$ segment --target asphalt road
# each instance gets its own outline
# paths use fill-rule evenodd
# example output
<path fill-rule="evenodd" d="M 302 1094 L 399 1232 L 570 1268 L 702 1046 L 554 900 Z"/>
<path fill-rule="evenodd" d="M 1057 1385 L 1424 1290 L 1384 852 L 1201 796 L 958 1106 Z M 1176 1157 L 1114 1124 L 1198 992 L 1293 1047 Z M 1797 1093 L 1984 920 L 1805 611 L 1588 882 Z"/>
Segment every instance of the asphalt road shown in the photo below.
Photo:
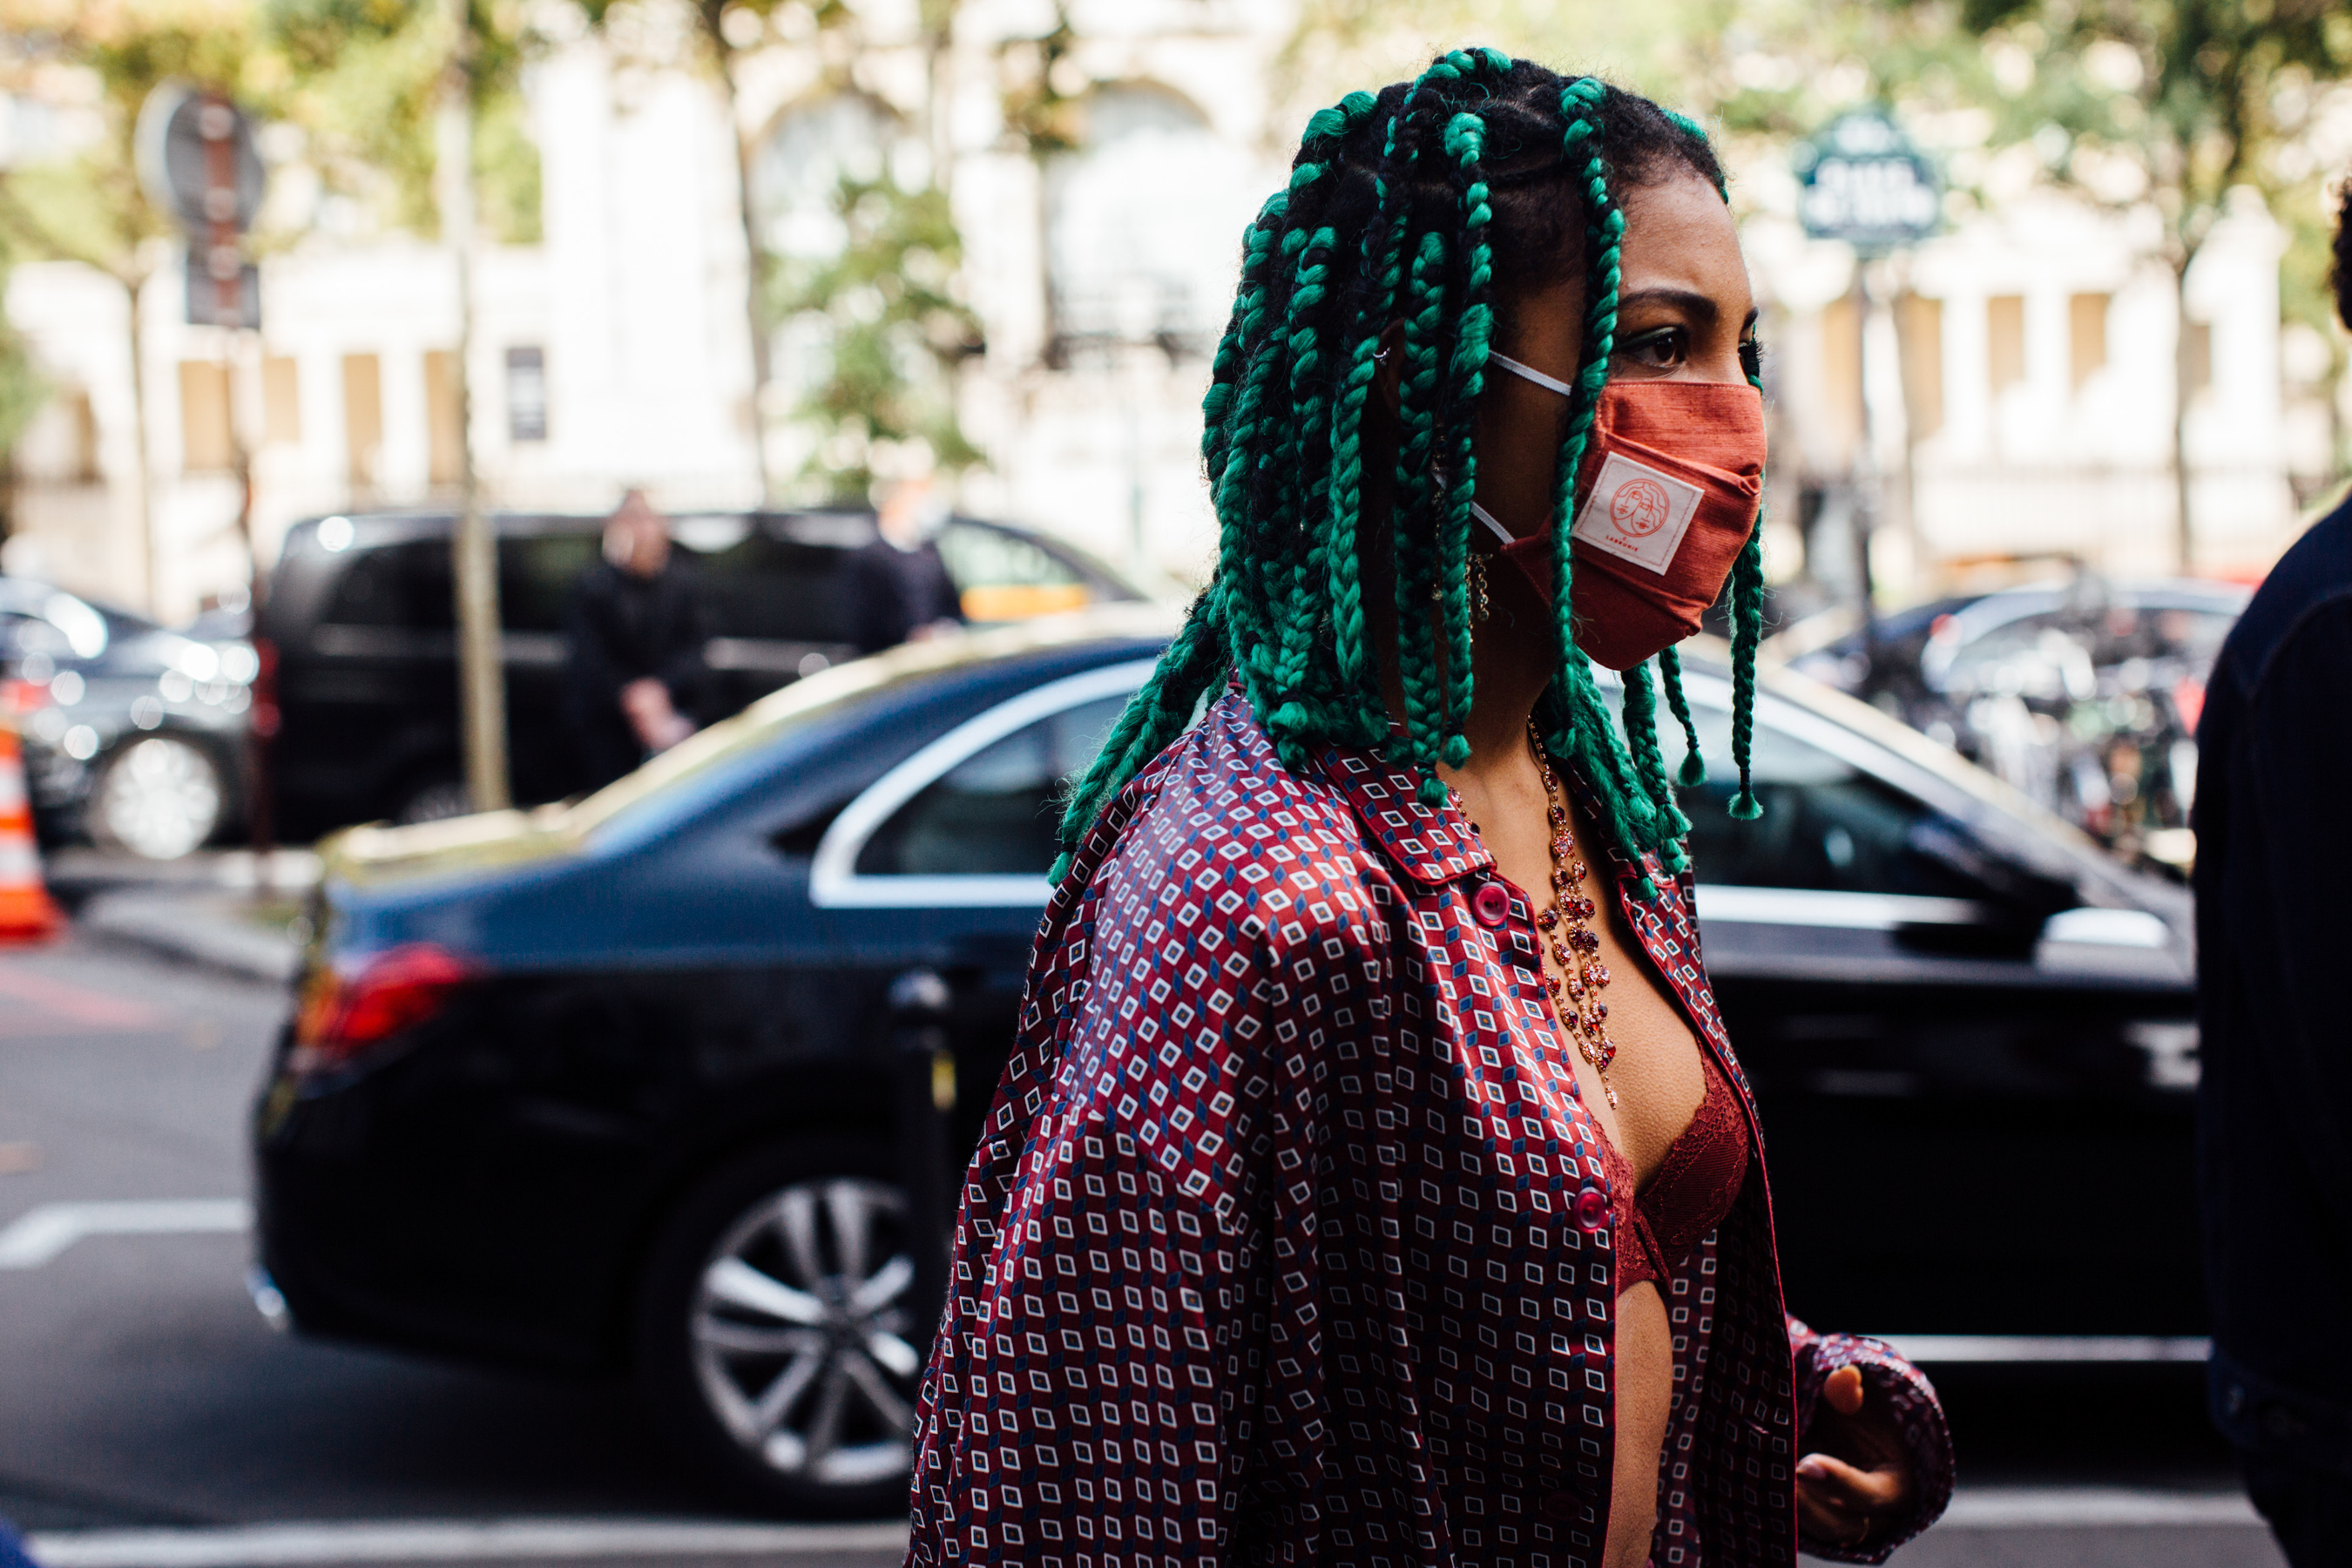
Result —
<path fill-rule="evenodd" d="M 898 1561 L 887 1521 L 844 1532 L 732 1519 L 654 1445 L 625 1388 L 519 1376 L 287 1338 L 268 1329 L 247 1297 L 242 1120 L 284 1005 L 277 989 L 79 941 L 0 953 L 0 1514 L 29 1533 L 48 1568 L 214 1568 L 330 1562 L 732 1564 L 751 1559 L 874 1568 Z M 2277 1565 L 2282 1560 L 2246 1510 L 2200 1414 L 2193 1370 L 2160 1375 L 1940 1374 L 1962 1456 L 1963 1494 L 1951 1521 L 1895 1556 L 1904 1568 L 2022 1564 Z"/>

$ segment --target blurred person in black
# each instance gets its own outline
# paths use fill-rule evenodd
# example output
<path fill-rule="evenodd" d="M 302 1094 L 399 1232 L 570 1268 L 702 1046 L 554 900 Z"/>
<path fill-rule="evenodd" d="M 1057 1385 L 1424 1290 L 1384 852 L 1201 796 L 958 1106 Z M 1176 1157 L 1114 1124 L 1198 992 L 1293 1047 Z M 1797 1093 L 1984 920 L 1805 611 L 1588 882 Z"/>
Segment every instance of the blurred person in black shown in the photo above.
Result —
<path fill-rule="evenodd" d="M 898 480 L 887 487 L 877 510 L 878 539 L 856 552 L 848 563 L 852 596 L 852 638 L 860 653 L 871 653 L 958 628 L 963 620 L 959 594 L 935 542 L 950 513 L 949 500 L 933 478 L 927 476 Z"/>
<path fill-rule="evenodd" d="M 2215 1333 L 2210 1384 L 2214 1420 L 2237 1449 L 2249 1491 L 2296 1568 L 2352 1563 L 2352 1023 L 2347 1023 L 2342 966 L 2352 946 L 2352 499 L 2307 530 L 2273 570 L 2224 643 L 2200 725 L 2200 784 L 2195 805 L 2201 1057 L 2198 1157 L 2205 1271 Z M 2347 181 L 2335 246 L 2338 314 L 2352 329 L 2352 183 Z"/>
<path fill-rule="evenodd" d="M 705 650 L 714 628 L 708 598 L 693 568 L 674 557 L 666 521 L 638 489 L 626 491 L 604 529 L 602 560 L 583 573 L 573 587 L 567 625 L 567 715 L 589 789 L 610 783 L 692 733 L 709 679 Z"/>

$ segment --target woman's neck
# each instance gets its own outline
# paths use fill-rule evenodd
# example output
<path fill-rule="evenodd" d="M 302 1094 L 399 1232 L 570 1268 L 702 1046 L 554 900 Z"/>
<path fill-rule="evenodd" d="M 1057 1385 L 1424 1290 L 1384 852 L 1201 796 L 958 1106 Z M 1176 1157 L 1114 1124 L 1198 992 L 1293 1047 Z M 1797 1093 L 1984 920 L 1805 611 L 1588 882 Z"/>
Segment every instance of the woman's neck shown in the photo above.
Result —
<path fill-rule="evenodd" d="M 1487 618 L 1472 628 L 1473 704 L 1462 729 L 1471 754 L 1461 770 L 1440 765 L 1439 775 L 1468 795 L 1482 781 L 1511 779 L 1523 784 L 1535 764 L 1526 740 L 1530 717 L 1557 668 L 1553 609 L 1523 574 L 1485 549 L 1486 541 L 1474 536 L 1469 544 L 1486 579 Z M 1391 552 L 1384 548 L 1364 549 L 1361 568 L 1367 628 L 1387 710 L 1392 721 L 1402 721 L 1406 712 L 1399 658 L 1397 610 Z M 1392 498 L 1393 438 L 1385 412 L 1368 420 L 1358 541 L 1387 541 L 1390 536 Z M 1446 638 L 1433 637 L 1441 669 L 1446 655 Z M 1434 605 L 1422 611 L 1435 619 Z"/>
<path fill-rule="evenodd" d="M 1516 777 L 1533 764 L 1527 741 L 1530 717 L 1557 668 L 1549 608 L 1514 568 L 1490 556 L 1486 558 L 1491 610 L 1487 620 L 1472 631 L 1473 701 L 1462 728 L 1471 753 L 1461 769 L 1439 765 L 1439 776 L 1468 794 L 1478 793 L 1477 784 L 1502 777 Z M 1406 710 L 1398 656 L 1397 616 L 1392 596 L 1383 583 L 1377 613 L 1367 614 L 1385 701 L 1391 718 L 1401 721 Z M 1439 658 L 1444 658 L 1444 638 L 1439 637 Z"/>

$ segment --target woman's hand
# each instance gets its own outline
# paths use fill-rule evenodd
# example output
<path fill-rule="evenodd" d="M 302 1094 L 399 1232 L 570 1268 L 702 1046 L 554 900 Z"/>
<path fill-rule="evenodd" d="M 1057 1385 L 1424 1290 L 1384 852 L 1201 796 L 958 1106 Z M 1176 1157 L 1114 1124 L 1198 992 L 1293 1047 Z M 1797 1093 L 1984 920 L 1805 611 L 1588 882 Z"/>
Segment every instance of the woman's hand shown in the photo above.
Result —
<path fill-rule="evenodd" d="M 1826 1542 L 1859 1547 L 1899 1523 L 1913 1509 L 1917 1492 L 1908 1451 L 1884 1397 L 1872 1402 L 1860 1369 L 1849 1365 L 1829 1374 L 1804 1439 L 1810 1449 L 1797 1464 L 1797 1499 L 1802 1532 Z"/>

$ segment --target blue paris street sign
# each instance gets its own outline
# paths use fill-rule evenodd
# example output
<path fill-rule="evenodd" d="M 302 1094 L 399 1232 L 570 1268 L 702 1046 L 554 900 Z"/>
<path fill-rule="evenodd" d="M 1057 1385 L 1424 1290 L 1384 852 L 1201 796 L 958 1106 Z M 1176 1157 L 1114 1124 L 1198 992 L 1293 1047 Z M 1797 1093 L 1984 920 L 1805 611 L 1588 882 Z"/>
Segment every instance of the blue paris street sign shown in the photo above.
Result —
<path fill-rule="evenodd" d="M 1919 243 L 1936 231 L 1941 216 L 1940 186 L 1934 165 L 1916 151 L 1883 108 L 1871 107 L 1844 113 L 1793 151 L 1792 161 L 1801 186 L 1798 215 L 1809 237 L 1845 241 L 1865 254 L 1881 254 Z"/>

